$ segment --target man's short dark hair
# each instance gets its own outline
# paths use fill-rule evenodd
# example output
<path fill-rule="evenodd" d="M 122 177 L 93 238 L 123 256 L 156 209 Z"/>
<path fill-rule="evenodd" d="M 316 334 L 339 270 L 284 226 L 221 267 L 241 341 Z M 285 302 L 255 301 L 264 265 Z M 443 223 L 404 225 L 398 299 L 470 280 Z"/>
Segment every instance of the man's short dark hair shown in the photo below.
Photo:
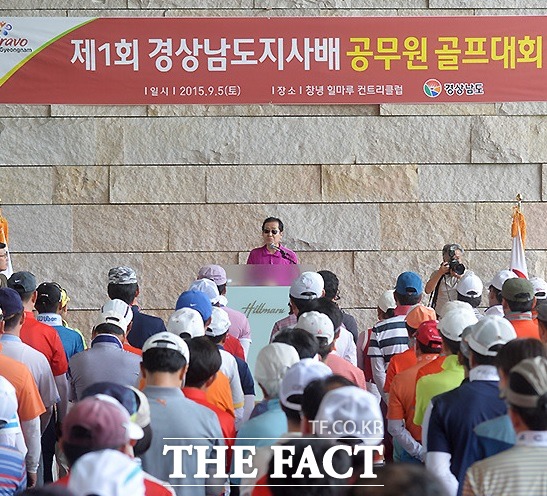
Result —
<path fill-rule="evenodd" d="M 300 359 L 307 358 L 312 358 L 316 356 L 319 351 L 319 344 L 316 338 L 308 332 L 302 329 L 295 328 L 293 329 L 284 329 L 276 334 L 273 339 L 273 342 L 284 343 L 293 346 L 296 350 Z"/>
<path fill-rule="evenodd" d="M 342 324 L 343 318 L 342 312 L 336 303 L 330 299 L 325 297 L 310 300 L 306 300 L 306 302 L 301 309 L 300 312 L 301 313 L 313 311 L 317 311 L 324 314 L 328 316 L 332 322 L 336 331 Z"/>
<path fill-rule="evenodd" d="M 226 283 L 219 285 L 217 285 L 217 290 L 218 288 L 219 295 L 223 295 L 226 291 Z"/>
<path fill-rule="evenodd" d="M 125 334 L 123 329 L 115 324 L 109 323 L 101 323 L 94 328 L 94 334 L 110 334 L 118 336 L 122 336 Z"/>
<path fill-rule="evenodd" d="M 56 313 L 58 309 L 59 305 L 59 302 L 51 302 L 45 299 L 42 299 L 38 298 L 35 304 L 35 308 L 38 312 L 39 314 L 46 313 Z"/>
<path fill-rule="evenodd" d="M 307 303 L 307 302 L 311 300 L 306 299 L 296 298 L 289 294 L 289 298 L 291 302 L 295 305 L 298 310 L 299 313 L 302 313 L 302 309 Z"/>
<path fill-rule="evenodd" d="M 481 302 L 481 297 L 480 295 L 475 297 L 466 296 L 462 295 L 459 293 L 457 293 L 457 299 L 458 301 L 462 301 L 468 303 L 473 308 L 478 308 Z"/>
<path fill-rule="evenodd" d="M 532 310 L 534 299 L 522 302 L 515 301 L 511 301 L 506 299 L 507 303 L 508 306 L 511 312 L 528 312 Z"/>
<path fill-rule="evenodd" d="M 63 443 L 62 450 L 66 457 L 70 468 L 79 458 L 88 453 L 105 449 L 104 447 L 91 448 L 87 446 L 81 446 L 64 442 Z M 122 447 L 110 447 L 110 449 L 118 449 Z M 77 428 L 84 429 L 79 427 Z"/>
<path fill-rule="evenodd" d="M 22 287 L 18 285 L 12 288 L 19 294 L 19 295 L 21 299 L 24 304 L 29 302 L 31 299 L 35 292 L 35 291 L 26 292 L 22 291 Z"/>
<path fill-rule="evenodd" d="M 395 291 L 394 294 L 396 300 L 399 305 L 409 306 L 419 304 L 422 298 L 422 293 L 412 294 L 402 294 Z"/>
<path fill-rule="evenodd" d="M 324 283 L 325 298 L 333 299 L 337 296 L 339 287 L 339 280 L 337 276 L 332 272 L 328 270 L 322 270 L 317 272 L 323 277 Z"/>
<path fill-rule="evenodd" d="M 109 299 L 119 299 L 123 301 L 128 305 L 132 305 L 137 293 L 139 287 L 137 283 L 123 284 L 117 284 L 109 283 L 107 288 Z"/>
<path fill-rule="evenodd" d="M 464 253 L 464 249 L 463 248 L 460 244 L 456 243 L 448 243 L 443 246 L 442 250 L 442 254 L 444 255 L 448 255 L 451 250 L 455 250 L 453 251 L 459 250 L 462 254 Z"/>
<path fill-rule="evenodd" d="M 189 364 L 185 382 L 186 386 L 200 388 L 219 370 L 222 364 L 222 360 L 220 352 L 216 346 L 206 337 L 202 336 L 187 340 L 187 344 L 192 358 Z"/>
<path fill-rule="evenodd" d="M 542 342 L 534 338 L 527 338 L 525 339 L 515 339 L 508 342 L 500 349 L 496 357 L 495 363 L 496 367 L 500 369 L 508 376 L 511 369 L 521 361 L 527 358 L 533 358 L 537 356 L 542 356 L 547 358 L 547 350 Z"/>
<path fill-rule="evenodd" d="M 23 312 L 19 312 L 10 316 L 8 319 L 4 319 L 5 329 L 5 331 L 10 331 L 16 328 L 19 323 L 24 312 L 23 310 Z"/>
<path fill-rule="evenodd" d="M 185 367 L 187 363 L 186 359 L 182 354 L 175 350 L 167 348 L 151 348 L 144 352 L 142 356 L 142 363 L 145 370 L 152 373 L 157 372 L 161 372 L 176 373 Z"/>
<path fill-rule="evenodd" d="M 496 288 L 495 286 L 491 285 L 489 288 L 490 291 L 491 289 L 494 293 L 496 301 L 497 299 L 498 304 L 502 304 L 502 298 L 501 290 Z"/>
<path fill-rule="evenodd" d="M 307 385 L 302 396 L 302 414 L 309 420 L 315 420 L 321 402 L 326 393 L 335 388 L 347 386 L 355 386 L 355 384 L 345 377 L 338 375 L 327 376 L 327 377 L 314 380 Z"/>
<path fill-rule="evenodd" d="M 457 355 L 460 349 L 460 342 L 458 341 L 452 340 L 446 337 L 441 333 L 440 333 L 443 343 L 448 347 L 452 355 Z"/>
<path fill-rule="evenodd" d="M 427 345 L 425 345 L 419 341 L 416 341 L 416 344 L 422 354 L 439 354 L 441 351 L 441 349 L 437 347 L 437 348 L 432 347 Z"/>
<path fill-rule="evenodd" d="M 272 222 L 277 222 L 279 227 L 279 231 L 282 232 L 283 232 L 284 228 L 283 221 L 282 223 L 281 219 L 273 217 L 267 217 L 263 222 L 262 226 L 262 230 L 264 230 L 266 224 Z"/>
<path fill-rule="evenodd" d="M 472 354 L 475 366 L 482 365 L 494 365 L 495 367 L 496 361 L 496 356 L 481 355 L 481 354 L 475 352 L 474 350 L 470 349 L 471 354 Z M 499 352 L 503 346 L 502 344 L 498 344 L 493 346 L 489 348 L 489 351 L 495 352 Z"/>

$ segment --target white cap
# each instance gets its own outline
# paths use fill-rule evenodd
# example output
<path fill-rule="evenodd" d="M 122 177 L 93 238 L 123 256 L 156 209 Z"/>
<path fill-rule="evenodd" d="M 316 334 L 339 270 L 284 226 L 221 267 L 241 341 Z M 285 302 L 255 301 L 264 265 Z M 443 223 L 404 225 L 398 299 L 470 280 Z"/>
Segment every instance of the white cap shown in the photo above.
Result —
<path fill-rule="evenodd" d="M 467 302 L 457 302 L 462 305 L 455 306 L 451 306 L 448 311 L 444 313 L 444 316 L 440 319 L 437 327 L 439 331 L 444 337 L 453 341 L 459 342 L 462 338 L 461 336 L 464 329 L 469 326 L 477 323 L 478 321 L 477 317 L 472 307 Z M 455 302 L 448 302 L 446 305 L 450 303 L 457 303 Z"/>
<path fill-rule="evenodd" d="M 358 438 L 366 445 L 380 445 L 384 436 L 383 417 L 377 400 L 374 395 L 356 386 L 346 386 L 329 391 L 324 397 L 315 418 L 315 425 L 320 428 L 314 433 L 320 437 L 335 438 Z"/>
<path fill-rule="evenodd" d="M 135 423 L 142 428 L 149 426 L 151 422 L 150 406 L 149 401 L 145 394 L 140 390 L 133 386 L 128 386 L 134 393 L 137 398 L 137 404 L 138 402 L 137 410 L 135 416 Z"/>
<path fill-rule="evenodd" d="M 541 300 L 547 299 L 547 282 L 543 279 L 539 277 L 532 277 L 528 279 L 532 284 L 534 288 L 534 291 L 536 299 Z"/>
<path fill-rule="evenodd" d="M 185 357 L 188 365 L 190 358 L 189 349 L 187 343 L 177 335 L 169 332 L 161 332 L 153 335 L 146 340 L 142 349 L 143 354 L 150 349 L 165 348 L 175 350 Z"/>
<path fill-rule="evenodd" d="M 312 299 L 321 297 L 324 289 L 324 281 L 321 275 L 316 272 L 303 272 L 293 282 L 290 288 L 290 297 L 301 299 Z"/>
<path fill-rule="evenodd" d="M 512 340 L 518 338 L 512 325 L 507 319 L 493 316 L 486 316 L 471 327 L 471 331 L 465 339 L 469 347 L 478 354 L 485 356 L 497 356 L 497 351 L 489 351 L 490 348 L 496 345 L 503 345 Z"/>
<path fill-rule="evenodd" d="M 227 333 L 231 325 L 231 323 L 227 312 L 219 307 L 213 306 L 212 313 L 211 322 L 208 327 L 205 331 L 205 335 L 213 337 L 217 337 Z"/>
<path fill-rule="evenodd" d="M 17 413 L 18 405 L 15 388 L 7 379 L 0 375 L 0 423 L 1 421 L 0 429 L 6 424 L 10 422 Z"/>
<path fill-rule="evenodd" d="M 118 299 L 112 299 L 103 305 L 100 310 L 100 315 L 96 325 L 107 323 L 113 324 L 121 328 L 125 334 L 133 318 L 133 313 L 131 307 L 123 301 Z"/>
<path fill-rule="evenodd" d="M 473 298 L 482 296 L 483 288 L 483 284 L 479 277 L 472 271 L 468 271 L 465 275 L 463 275 L 456 286 L 456 290 L 460 295 Z"/>
<path fill-rule="evenodd" d="M 196 280 L 189 285 L 188 291 L 200 291 L 206 294 L 212 304 L 216 304 L 219 300 L 219 296 L 218 288 L 215 282 L 206 278 Z"/>
<path fill-rule="evenodd" d="M 492 280 L 489 282 L 488 287 L 492 286 L 501 291 L 503 284 L 507 279 L 515 278 L 519 277 L 511 270 L 504 269 L 497 273 Z"/>
<path fill-rule="evenodd" d="M 142 469 L 128 456 L 116 450 L 107 449 L 88 453 L 79 458 L 71 469 L 68 487 L 76 496 L 82 496 L 91 494 L 105 496 L 145 496 L 145 490 L 144 479 Z"/>
<path fill-rule="evenodd" d="M 112 404 L 120 413 L 124 419 L 123 426 L 128 435 L 130 440 L 138 440 L 144 438 L 144 432 L 140 426 L 135 422 L 131 418 L 128 411 L 117 399 L 112 396 L 105 394 L 100 393 L 93 396 L 93 398 Z M 109 414 L 112 416 L 112 413 Z"/>
<path fill-rule="evenodd" d="M 452 310 L 457 309 L 461 309 L 465 311 L 466 310 L 470 308 L 470 304 L 466 302 L 457 300 L 454 300 L 446 302 L 441 308 L 439 312 L 439 309 L 437 309 L 437 313 L 439 316 L 439 318 L 441 318 L 447 313 Z"/>
<path fill-rule="evenodd" d="M 312 311 L 310 312 L 305 312 L 298 317 L 296 327 L 304 330 L 316 337 L 325 338 L 327 339 L 327 343 L 330 344 L 333 342 L 335 332 L 333 323 L 327 315 L 316 311 Z"/>
<path fill-rule="evenodd" d="M 299 356 L 296 350 L 293 346 L 283 343 L 274 342 L 261 349 L 257 356 L 255 368 L 255 379 L 264 389 L 270 398 L 278 397 L 281 382 L 289 368 L 300 360 Z"/>
<path fill-rule="evenodd" d="M 191 308 L 184 307 L 174 312 L 171 316 L 170 316 L 166 327 L 168 331 L 178 336 L 182 333 L 187 333 L 192 338 L 206 335 L 205 334 L 204 322 L 199 312 Z"/>
<path fill-rule="evenodd" d="M 378 301 L 378 306 L 383 312 L 387 312 L 390 309 L 395 309 L 397 305 L 394 296 L 394 290 L 386 290 L 380 297 Z"/>
<path fill-rule="evenodd" d="M 307 385 L 314 380 L 332 375 L 332 370 L 324 363 L 312 358 L 304 358 L 289 368 L 286 373 L 281 383 L 279 397 L 282 404 L 286 407 L 297 411 L 301 411 L 301 404 L 288 401 L 288 398 L 294 395 L 302 395 Z"/>

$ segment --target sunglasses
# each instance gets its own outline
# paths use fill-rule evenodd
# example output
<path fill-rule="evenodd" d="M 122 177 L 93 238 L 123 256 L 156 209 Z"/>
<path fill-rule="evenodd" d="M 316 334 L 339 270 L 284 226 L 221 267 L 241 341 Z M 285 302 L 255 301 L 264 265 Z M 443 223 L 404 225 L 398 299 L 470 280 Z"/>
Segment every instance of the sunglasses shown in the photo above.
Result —
<path fill-rule="evenodd" d="M 270 229 L 263 229 L 263 233 L 265 234 L 269 234 L 271 233 L 273 235 L 277 235 L 280 231 L 276 229 L 268 230 Z"/>

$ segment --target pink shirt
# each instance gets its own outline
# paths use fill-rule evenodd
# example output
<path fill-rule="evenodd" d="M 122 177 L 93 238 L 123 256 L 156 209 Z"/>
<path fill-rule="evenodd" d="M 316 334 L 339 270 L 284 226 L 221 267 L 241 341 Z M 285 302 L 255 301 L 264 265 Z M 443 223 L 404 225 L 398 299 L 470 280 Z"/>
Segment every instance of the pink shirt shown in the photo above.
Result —
<path fill-rule="evenodd" d="M 229 318 L 231 324 L 229 330 L 229 334 L 238 339 L 251 339 L 251 331 L 249 322 L 246 316 L 241 312 L 237 310 L 224 306 L 220 307 L 228 314 Z"/>
<path fill-rule="evenodd" d="M 359 387 L 366 390 L 366 383 L 363 371 L 339 356 L 331 352 L 323 362 L 332 370 L 333 374 L 340 375 L 351 381 Z"/>
<path fill-rule="evenodd" d="M 272 254 L 269 252 L 266 245 L 251 250 L 248 257 L 247 264 L 266 264 L 270 265 L 274 264 L 279 265 L 291 265 L 291 261 L 283 257 L 280 251 L 277 251 Z M 295 253 L 291 250 L 281 245 L 280 248 L 286 253 L 288 257 L 296 263 L 298 263 L 298 259 Z"/>
<path fill-rule="evenodd" d="M 297 317 L 293 314 L 289 314 L 288 316 L 280 320 L 275 323 L 271 332 L 270 338 L 270 342 L 272 342 L 275 335 L 279 332 L 288 327 L 294 327 L 297 322 Z"/>

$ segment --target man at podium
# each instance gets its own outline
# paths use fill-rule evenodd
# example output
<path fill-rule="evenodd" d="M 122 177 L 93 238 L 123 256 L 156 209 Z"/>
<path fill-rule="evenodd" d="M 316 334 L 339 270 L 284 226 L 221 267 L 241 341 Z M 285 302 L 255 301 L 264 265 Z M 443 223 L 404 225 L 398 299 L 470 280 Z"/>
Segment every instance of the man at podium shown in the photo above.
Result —
<path fill-rule="evenodd" d="M 298 259 L 295 253 L 291 250 L 281 245 L 281 240 L 283 236 L 283 223 L 279 218 L 269 217 L 262 223 L 262 236 L 264 245 L 250 251 L 246 264 L 290 265 L 298 263 Z"/>

